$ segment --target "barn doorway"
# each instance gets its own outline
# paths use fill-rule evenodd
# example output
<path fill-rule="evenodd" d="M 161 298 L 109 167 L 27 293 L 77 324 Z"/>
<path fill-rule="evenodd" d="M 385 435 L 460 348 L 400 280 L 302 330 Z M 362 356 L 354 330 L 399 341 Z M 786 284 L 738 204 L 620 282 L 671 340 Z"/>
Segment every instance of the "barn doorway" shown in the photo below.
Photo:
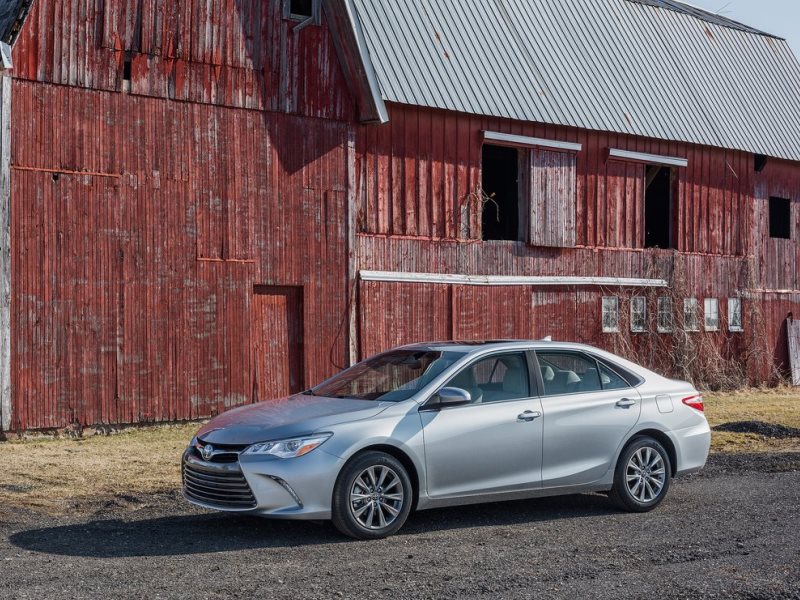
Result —
<path fill-rule="evenodd" d="M 303 323 L 303 287 L 255 286 L 252 307 L 251 337 L 252 341 L 253 385 L 253 401 L 260 401 L 283 397 L 304 390 Z"/>
<path fill-rule="evenodd" d="M 519 176 L 519 151 L 514 148 L 485 144 L 482 153 L 482 187 L 485 194 L 482 217 L 482 240 L 487 241 L 520 241 L 519 213 L 520 209 Z"/>
<path fill-rule="evenodd" d="M 678 174 L 674 168 L 655 165 L 648 165 L 646 169 L 645 215 L 645 248 L 651 248 L 672 249 L 676 248 L 674 229 L 675 216 L 674 185 Z"/>

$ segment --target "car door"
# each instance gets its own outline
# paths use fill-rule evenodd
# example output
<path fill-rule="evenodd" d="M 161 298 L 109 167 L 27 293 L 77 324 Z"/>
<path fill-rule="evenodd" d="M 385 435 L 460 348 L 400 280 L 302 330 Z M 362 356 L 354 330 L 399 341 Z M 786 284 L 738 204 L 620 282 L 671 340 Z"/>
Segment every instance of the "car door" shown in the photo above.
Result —
<path fill-rule="evenodd" d="M 542 484 L 544 488 L 589 484 L 601 479 L 613 465 L 619 445 L 639 419 L 641 404 L 639 394 L 610 366 L 585 353 L 564 351 L 536 351 L 542 388 L 543 444 Z"/>
<path fill-rule="evenodd" d="M 501 352 L 477 359 L 457 373 L 444 387 L 455 387 L 468 390 L 473 398 L 471 404 L 440 409 L 435 406 L 437 399 L 435 394 L 420 410 L 425 448 L 427 492 L 433 498 L 486 494 L 539 487 L 541 474 L 542 408 L 531 377 L 534 358 L 525 352 Z"/>

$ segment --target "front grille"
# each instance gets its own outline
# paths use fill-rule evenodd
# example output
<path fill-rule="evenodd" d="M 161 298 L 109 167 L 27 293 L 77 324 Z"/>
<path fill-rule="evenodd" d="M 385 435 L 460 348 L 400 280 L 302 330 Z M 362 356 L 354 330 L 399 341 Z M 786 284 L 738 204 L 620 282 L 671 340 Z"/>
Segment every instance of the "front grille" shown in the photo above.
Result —
<path fill-rule="evenodd" d="M 238 470 L 203 470 L 188 461 L 184 461 L 182 472 L 184 492 L 189 498 L 208 505 L 225 509 L 250 509 L 256 507 L 256 500 L 243 474 Z"/>
<path fill-rule="evenodd" d="M 249 446 L 245 445 L 226 445 L 214 444 L 213 446 L 215 450 L 214 455 L 206 462 L 223 463 L 234 463 L 238 462 L 239 454 L 245 450 Z M 195 457 L 205 460 L 199 450 L 205 445 L 205 442 L 199 441 L 197 445 L 191 449 Z"/>

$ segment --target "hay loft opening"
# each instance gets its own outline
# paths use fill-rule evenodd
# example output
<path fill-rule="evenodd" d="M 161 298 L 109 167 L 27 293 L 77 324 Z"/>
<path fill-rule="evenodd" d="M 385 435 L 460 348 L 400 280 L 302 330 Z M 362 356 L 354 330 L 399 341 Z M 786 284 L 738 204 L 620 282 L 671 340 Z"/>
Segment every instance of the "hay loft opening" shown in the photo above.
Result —
<path fill-rule="evenodd" d="M 674 183 L 677 177 L 677 170 L 672 167 L 657 165 L 648 165 L 646 169 L 645 216 L 645 248 L 653 248 L 672 249 L 676 247 L 673 231 L 673 225 L 675 218 Z"/>
<path fill-rule="evenodd" d="M 791 203 L 789 199 L 774 197 L 769 198 L 769 232 L 770 238 L 777 239 L 791 239 Z"/>
<path fill-rule="evenodd" d="M 485 196 L 483 204 L 482 221 L 483 241 L 523 241 L 520 229 L 520 191 L 519 187 L 520 161 L 519 150 L 515 148 L 485 144 L 482 153 L 482 185 Z"/>

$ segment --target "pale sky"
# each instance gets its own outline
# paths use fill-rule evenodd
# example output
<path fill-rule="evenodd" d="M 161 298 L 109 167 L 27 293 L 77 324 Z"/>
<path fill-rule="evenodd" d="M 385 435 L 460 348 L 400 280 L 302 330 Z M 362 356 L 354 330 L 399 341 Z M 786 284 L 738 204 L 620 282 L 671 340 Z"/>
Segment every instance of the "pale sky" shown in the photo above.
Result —
<path fill-rule="evenodd" d="M 687 2 L 761 30 L 787 39 L 795 54 L 800 57 L 800 2 L 796 0 L 687 0 Z"/>

